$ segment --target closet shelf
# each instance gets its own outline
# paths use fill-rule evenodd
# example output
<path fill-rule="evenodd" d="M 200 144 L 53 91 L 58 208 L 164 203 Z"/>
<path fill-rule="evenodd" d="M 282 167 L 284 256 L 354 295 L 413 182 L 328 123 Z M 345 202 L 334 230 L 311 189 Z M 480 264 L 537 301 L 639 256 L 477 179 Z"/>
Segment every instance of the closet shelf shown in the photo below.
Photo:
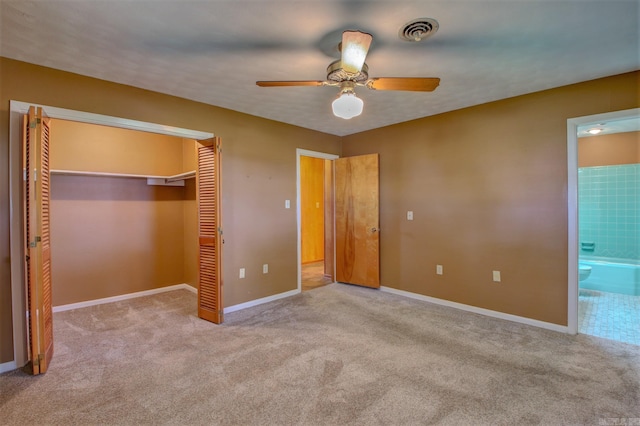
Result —
<path fill-rule="evenodd" d="M 188 179 L 193 178 L 195 178 L 196 174 L 195 170 L 191 171 L 190 171 L 175 175 L 166 177 L 164 178 L 169 182 L 171 182 L 175 181 Z"/>
<path fill-rule="evenodd" d="M 184 180 L 194 178 L 196 174 L 195 170 L 169 176 L 151 175 L 120 173 L 103 172 L 83 171 L 52 169 L 51 168 L 50 173 L 60 175 L 84 176 L 105 177 L 128 178 L 134 178 L 147 179 L 147 185 L 184 186 Z"/>

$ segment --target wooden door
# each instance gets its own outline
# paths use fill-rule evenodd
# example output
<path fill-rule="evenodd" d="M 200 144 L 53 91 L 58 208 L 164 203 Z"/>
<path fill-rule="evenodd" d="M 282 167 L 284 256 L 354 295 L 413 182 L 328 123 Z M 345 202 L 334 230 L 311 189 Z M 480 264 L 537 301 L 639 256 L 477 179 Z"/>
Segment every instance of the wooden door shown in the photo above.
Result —
<path fill-rule="evenodd" d="M 49 156 L 50 122 L 40 107 L 32 107 L 24 118 L 23 135 L 24 192 L 25 279 L 27 300 L 28 342 L 30 360 L 28 365 L 35 376 L 46 372 L 53 356 L 53 329 L 51 275 L 50 226 L 49 204 L 50 194 Z"/>
<path fill-rule="evenodd" d="M 376 288 L 380 288 L 379 247 L 379 158 L 378 153 L 360 156 L 335 159 L 335 221 L 336 243 L 336 281 Z"/>
<path fill-rule="evenodd" d="M 324 274 L 325 278 L 330 278 L 333 283 L 335 280 L 335 271 L 334 262 L 335 258 L 334 229 L 335 220 L 334 209 L 335 204 L 334 187 L 334 161 L 326 159 L 324 161 L 324 224 Z"/>
<path fill-rule="evenodd" d="M 200 141 L 196 144 L 197 154 L 196 189 L 197 198 L 199 249 L 198 261 L 199 265 L 198 276 L 198 317 L 219 324 L 223 322 L 222 286 L 222 272 L 221 265 L 222 243 L 221 210 L 220 206 L 221 146 L 221 138 L 214 138 L 204 141 Z"/>

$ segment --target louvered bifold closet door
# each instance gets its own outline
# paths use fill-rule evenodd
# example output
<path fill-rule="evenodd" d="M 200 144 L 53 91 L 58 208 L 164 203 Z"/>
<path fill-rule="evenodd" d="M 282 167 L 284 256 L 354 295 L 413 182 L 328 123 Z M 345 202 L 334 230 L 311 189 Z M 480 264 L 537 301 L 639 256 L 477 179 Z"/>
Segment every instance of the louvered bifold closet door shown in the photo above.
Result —
<path fill-rule="evenodd" d="M 197 160 L 198 164 L 196 178 L 198 215 L 199 254 L 198 295 L 198 317 L 219 324 L 223 322 L 221 254 L 222 248 L 222 236 L 220 200 L 220 168 L 221 142 L 219 138 L 215 138 L 197 143 Z"/>
<path fill-rule="evenodd" d="M 51 271 L 50 224 L 49 205 L 50 191 L 49 155 L 50 122 L 41 108 L 31 107 L 25 121 L 23 142 L 24 146 L 25 185 L 25 244 L 26 250 L 25 263 L 25 279 L 27 287 L 29 346 L 33 374 L 40 374 L 46 372 L 53 355 L 53 331 Z"/>

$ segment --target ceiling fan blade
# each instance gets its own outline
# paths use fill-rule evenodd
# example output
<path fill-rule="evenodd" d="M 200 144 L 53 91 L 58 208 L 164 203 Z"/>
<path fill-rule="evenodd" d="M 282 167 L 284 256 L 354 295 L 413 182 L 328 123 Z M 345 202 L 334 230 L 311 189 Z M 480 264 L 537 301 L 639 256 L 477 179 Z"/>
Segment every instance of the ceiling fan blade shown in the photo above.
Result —
<path fill-rule="evenodd" d="M 438 87 L 440 80 L 439 78 L 410 78 L 381 77 L 379 78 L 372 78 L 367 81 L 366 86 L 367 87 L 374 90 L 385 90 L 408 91 L 433 91 Z"/>
<path fill-rule="evenodd" d="M 342 37 L 342 44 L 341 50 L 342 54 L 341 61 L 341 68 L 348 73 L 357 73 L 361 71 L 363 65 L 372 40 L 372 35 L 370 34 L 358 31 L 344 31 Z"/>
<path fill-rule="evenodd" d="M 257 81 L 256 84 L 261 87 L 277 87 L 298 86 L 321 86 L 325 85 L 325 81 Z"/>

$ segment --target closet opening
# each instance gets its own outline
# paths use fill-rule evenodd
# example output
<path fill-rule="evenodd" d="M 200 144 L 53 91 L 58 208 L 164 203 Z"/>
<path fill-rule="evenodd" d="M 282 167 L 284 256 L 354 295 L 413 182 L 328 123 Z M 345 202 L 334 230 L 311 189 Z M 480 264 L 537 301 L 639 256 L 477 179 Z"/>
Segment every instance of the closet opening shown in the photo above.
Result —
<path fill-rule="evenodd" d="M 219 139 L 208 133 L 44 106 L 40 106 L 52 121 L 49 161 L 50 177 L 50 212 L 52 304 L 55 310 L 70 309 L 178 286 L 196 291 L 202 273 L 200 259 L 214 248 L 218 269 L 213 273 L 220 276 L 217 237 L 219 226 L 219 203 L 203 208 L 199 200 L 218 196 L 219 174 Z M 14 359 L 17 368 L 25 365 L 31 358 L 28 345 L 29 328 L 26 323 L 28 291 L 24 278 L 23 209 L 22 189 L 23 181 L 21 128 L 22 118 L 33 104 L 12 101 L 10 121 L 11 250 Z M 212 181 L 196 175 L 202 167 L 207 168 L 207 176 L 218 176 Z M 213 222 L 201 226 L 202 218 L 216 217 Z M 203 317 L 199 298 L 198 315 Z M 222 309 L 215 313 L 221 322 Z M 221 294 L 216 293 L 217 303 L 221 303 Z M 211 228 L 217 233 L 209 235 Z"/>

